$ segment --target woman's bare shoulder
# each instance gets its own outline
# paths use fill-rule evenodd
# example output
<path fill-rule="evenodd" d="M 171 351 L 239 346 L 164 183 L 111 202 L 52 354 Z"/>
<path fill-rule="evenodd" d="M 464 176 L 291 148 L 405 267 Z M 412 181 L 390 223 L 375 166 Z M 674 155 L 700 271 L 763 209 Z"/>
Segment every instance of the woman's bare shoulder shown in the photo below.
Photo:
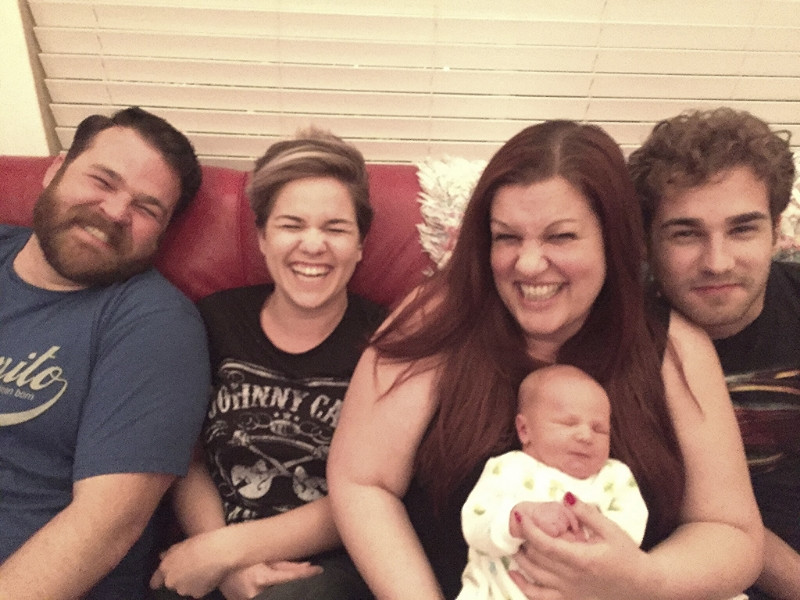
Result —
<path fill-rule="evenodd" d="M 690 321 L 679 312 L 672 310 L 670 315 L 669 328 L 668 333 L 670 340 L 683 344 L 690 344 L 698 343 L 705 347 L 713 347 L 711 343 L 710 339 L 704 330 Z"/>
<path fill-rule="evenodd" d="M 704 330 L 674 311 L 670 320 L 667 349 L 665 353 L 662 372 L 668 399 L 674 408 L 684 409 L 693 414 L 698 407 L 701 413 L 713 407 L 729 407 L 730 403 L 721 366 L 712 342 Z"/>
<path fill-rule="evenodd" d="M 432 292 L 426 288 L 428 284 L 423 283 L 413 289 L 395 306 L 379 328 L 377 333 L 380 333 L 397 320 L 398 316 L 402 315 L 404 331 L 414 332 L 421 327 L 441 303 L 443 298 L 443 293 Z"/>

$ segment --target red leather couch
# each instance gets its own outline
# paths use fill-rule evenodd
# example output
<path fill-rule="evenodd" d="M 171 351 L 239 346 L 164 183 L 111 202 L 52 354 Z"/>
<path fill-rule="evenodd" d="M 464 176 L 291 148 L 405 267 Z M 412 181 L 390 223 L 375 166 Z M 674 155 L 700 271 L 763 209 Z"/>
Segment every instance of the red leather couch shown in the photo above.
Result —
<path fill-rule="evenodd" d="M 248 173 L 238 170 L 216 167 L 203 167 L 203 183 L 192 205 L 172 223 L 159 252 L 156 265 L 163 274 L 194 301 L 217 290 L 269 281 L 269 277 L 257 244 L 254 220 L 245 195 Z M 363 258 L 356 270 L 350 284 L 352 290 L 386 306 L 393 306 L 411 289 L 423 279 L 425 273 L 433 264 L 421 248 L 416 225 L 422 222 L 417 196 L 420 190 L 415 167 L 411 165 L 377 165 L 369 165 L 371 199 L 375 212 L 373 224 L 364 246 Z M 0 223 L 30 225 L 32 207 L 42 188 L 43 175 L 53 158 L 47 157 L 0 156 Z"/>

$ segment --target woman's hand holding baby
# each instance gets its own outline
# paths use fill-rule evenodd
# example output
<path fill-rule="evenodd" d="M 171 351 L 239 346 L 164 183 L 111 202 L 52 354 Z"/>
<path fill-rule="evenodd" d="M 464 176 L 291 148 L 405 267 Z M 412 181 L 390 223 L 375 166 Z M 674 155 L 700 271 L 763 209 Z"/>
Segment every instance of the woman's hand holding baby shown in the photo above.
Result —
<path fill-rule="evenodd" d="M 609 600 L 627 597 L 633 598 L 640 597 L 641 584 L 648 571 L 647 564 L 648 557 L 619 526 L 601 514 L 594 506 L 586 504 L 576 499 L 573 505 L 564 507 L 579 523 L 578 531 L 586 532 L 586 543 L 576 544 L 567 542 L 564 537 L 553 537 L 544 530 L 524 511 L 520 512 L 519 532 L 525 541 L 515 556 L 519 571 L 510 571 L 510 576 L 528 598 L 546 598 L 556 600 Z"/>
<path fill-rule="evenodd" d="M 568 507 L 561 503 L 553 501 L 551 502 L 521 502 L 514 506 L 509 521 L 509 531 L 513 537 L 520 538 L 524 537 L 522 527 L 522 519 L 523 515 L 527 517 L 539 528 L 553 538 L 559 538 L 571 541 L 586 541 L 586 537 L 575 515 Z"/>

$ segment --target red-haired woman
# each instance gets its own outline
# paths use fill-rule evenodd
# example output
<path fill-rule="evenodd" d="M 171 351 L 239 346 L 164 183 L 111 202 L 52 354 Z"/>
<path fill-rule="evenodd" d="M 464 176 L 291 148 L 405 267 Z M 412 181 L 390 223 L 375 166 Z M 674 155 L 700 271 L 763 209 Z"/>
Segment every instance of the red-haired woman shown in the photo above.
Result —
<path fill-rule="evenodd" d="M 572 509 L 595 538 L 588 544 L 552 539 L 527 521 L 516 581 L 528 598 L 569 599 L 693 599 L 733 596 L 757 578 L 764 535 L 751 490 L 741 441 L 714 348 L 705 335 L 677 315 L 647 308 L 643 284 L 643 236 L 640 211 L 619 146 L 598 127 L 557 120 L 530 127 L 513 137 L 493 157 L 479 181 L 465 213 L 461 233 L 448 266 L 413 298 L 376 337 L 354 373 L 331 449 L 328 467 L 331 500 L 341 537 L 377 598 L 432 599 L 456 597 L 467 553 L 459 526 L 459 512 L 487 457 L 515 448 L 514 423 L 516 390 L 524 375 L 539 364 L 568 363 L 584 369 L 604 385 L 612 402 L 612 456 L 630 465 L 651 513 L 642 550 L 601 514 L 579 501 Z"/>

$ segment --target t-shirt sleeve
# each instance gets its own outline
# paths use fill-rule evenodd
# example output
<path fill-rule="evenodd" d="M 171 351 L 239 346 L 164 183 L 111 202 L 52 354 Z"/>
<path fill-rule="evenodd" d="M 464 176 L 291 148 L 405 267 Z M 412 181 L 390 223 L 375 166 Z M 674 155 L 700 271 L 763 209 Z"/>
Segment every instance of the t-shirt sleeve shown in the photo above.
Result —
<path fill-rule="evenodd" d="M 75 452 L 73 480 L 111 473 L 147 472 L 184 475 L 206 410 L 209 391 L 209 368 L 206 335 L 195 306 L 170 292 L 163 300 L 146 295 L 124 300 L 105 319 L 101 329 L 87 399 L 84 406 Z M 159 296 L 157 288 L 152 295 Z"/>

